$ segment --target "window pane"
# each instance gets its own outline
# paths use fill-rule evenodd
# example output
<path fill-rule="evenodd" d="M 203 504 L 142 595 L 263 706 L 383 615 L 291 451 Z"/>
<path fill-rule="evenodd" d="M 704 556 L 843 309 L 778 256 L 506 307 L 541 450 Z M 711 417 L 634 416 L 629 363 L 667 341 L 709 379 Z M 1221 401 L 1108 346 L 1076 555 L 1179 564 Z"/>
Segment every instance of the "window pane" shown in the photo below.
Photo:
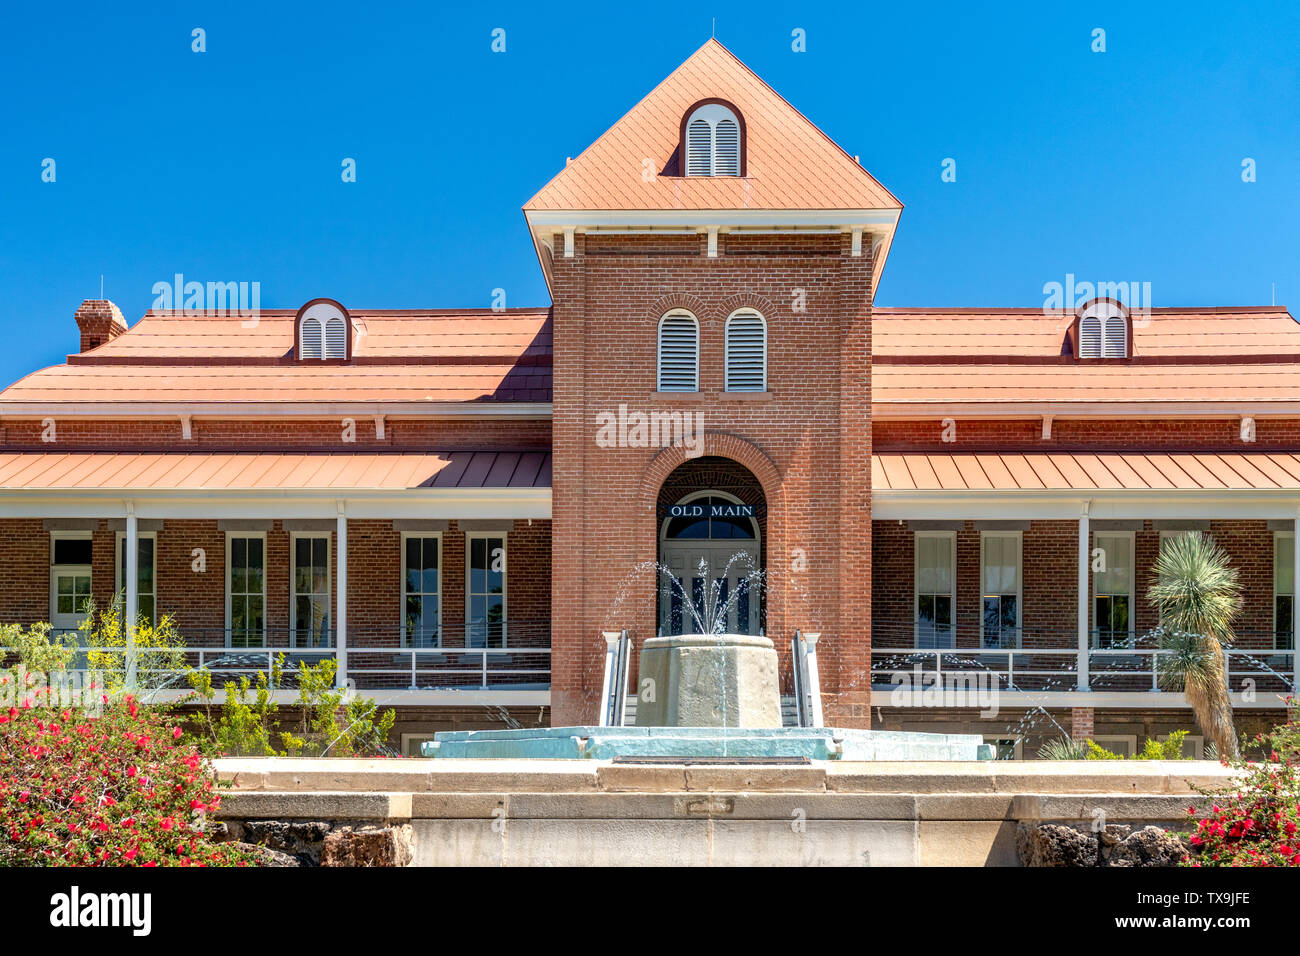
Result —
<path fill-rule="evenodd" d="M 1276 595 L 1292 595 L 1294 588 L 1294 556 L 1293 537 L 1278 535 L 1275 539 L 1274 574 L 1274 590 Z"/>
<path fill-rule="evenodd" d="M 59 565 L 90 565 L 92 561 L 92 541 L 88 538 L 56 538 L 54 542 L 54 564 Z"/>
<path fill-rule="evenodd" d="M 1094 540 L 1094 548 L 1103 550 L 1106 570 L 1094 572 L 1094 591 L 1098 594 L 1111 594 L 1126 595 L 1130 593 L 1132 579 L 1131 568 L 1130 539 L 1123 535 L 1105 535 L 1097 534 Z"/>
<path fill-rule="evenodd" d="M 1017 597 L 1014 595 L 1003 595 L 1000 600 L 1001 612 L 1001 617 L 1000 624 L 1005 628 L 1009 628 L 1013 629 L 1017 627 Z"/>
<path fill-rule="evenodd" d="M 935 616 L 936 624 L 943 626 L 950 626 L 952 622 L 951 609 L 951 595 L 937 595 L 934 600 L 935 602 Z"/>
<path fill-rule="evenodd" d="M 405 555 L 408 581 L 418 580 L 418 573 L 421 568 L 421 557 L 420 538 L 408 538 L 406 542 Z M 412 591 L 416 588 L 412 585 L 407 585 Z"/>
<path fill-rule="evenodd" d="M 248 539 L 240 538 L 231 538 L 231 563 L 232 569 L 236 568 L 245 569 L 247 562 L 247 553 Z"/>
<path fill-rule="evenodd" d="M 422 566 L 426 571 L 431 569 L 435 570 L 439 567 L 438 560 L 438 539 L 434 537 L 423 538 L 423 559 Z"/>

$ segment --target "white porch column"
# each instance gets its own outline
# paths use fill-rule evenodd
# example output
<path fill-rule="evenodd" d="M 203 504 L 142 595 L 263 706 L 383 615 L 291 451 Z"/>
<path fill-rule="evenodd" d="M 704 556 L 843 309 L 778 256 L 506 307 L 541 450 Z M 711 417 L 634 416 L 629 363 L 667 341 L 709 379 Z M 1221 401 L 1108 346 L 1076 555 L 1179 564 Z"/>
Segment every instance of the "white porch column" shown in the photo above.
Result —
<path fill-rule="evenodd" d="M 137 664 L 135 643 L 137 623 L 139 612 L 138 577 L 139 572 L 138 563 L 139 552 L 138 531 L 138 520 L 132 502 L 126 502 L 125 543 L 126 554 L 125 563 L 126 590 L 124 625 L 126 646 L 125 655 L 125 680 L 127 690 L 135 690 L 137 682 Z"/>
<path fill-rule="evenodd" d="M 1293 535 L 1293 598 L 1292 647 L 1293 693 L 1300 689 L 1300 652 L 1296 649 L 1300 642 L 1300 631 L 1296 630 L 1300 627 L 1300 515 L 1294 520 Z"/>
<path fill-rule="evenodd" d="M 340 501 L 338 505 L 337 530 L 337 572 L 335 621 L 337 670 L 336 671 L 336 686 L 340 688 L 346 686 L 347 674 L 347 606 L 348 566 L 347 553 L 348 549 L 347 524 L 344 502 Z"/>
<path fill-rule="evenodd" d="M 1090 502 L 1086 501 L 1082 503 L 1079 521 L 1078 556 L 1078 677 L 1077 690 L 1086 691 L 1090 689 L 1089 670 L 1089 580 L 1091 549 L 1090 544 L 1089 510 Z"/>

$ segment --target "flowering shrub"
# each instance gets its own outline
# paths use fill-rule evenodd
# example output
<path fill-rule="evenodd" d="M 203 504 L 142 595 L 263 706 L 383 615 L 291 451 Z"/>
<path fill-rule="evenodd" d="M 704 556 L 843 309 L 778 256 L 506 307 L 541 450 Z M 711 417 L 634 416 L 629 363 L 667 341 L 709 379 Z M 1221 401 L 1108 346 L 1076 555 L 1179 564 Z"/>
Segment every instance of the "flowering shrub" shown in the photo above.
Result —
<path fill-rule="evenodd" d="M 1234 792 L 1219 795 L 1208 814 L 1199 819 L 1190 840 L 1194 852 L 1187 862 L 1193 866 L 1300 866 L 1300 726 L 1294 701 L 1289 701 L 1289 721 L 1269 733 L 1256 736 L 1251 742 L 1267 759 L 1261 762 L 1239 761 L 1234 764 L 1245 771 Z M 1189 807 L 1189 814 L 1200 816 L 1194 807 Z"/>
<path fill-rule="evenodd" d="M 53 710 L 32 706 L 29 700 L 0 714 L 0 865 L 139 865 L 143 866 L 240 865 L 250 862 L 245 852 L 231 844 L 215 844 L 204 835 L 204 818 L 220 804 L 213 776 L 192 744 L 181 744 L 182 730 L 167 713 L 140 705 L 130 696 L 106 703 L 101 716 L 89 717 L 77 709 Z"/>

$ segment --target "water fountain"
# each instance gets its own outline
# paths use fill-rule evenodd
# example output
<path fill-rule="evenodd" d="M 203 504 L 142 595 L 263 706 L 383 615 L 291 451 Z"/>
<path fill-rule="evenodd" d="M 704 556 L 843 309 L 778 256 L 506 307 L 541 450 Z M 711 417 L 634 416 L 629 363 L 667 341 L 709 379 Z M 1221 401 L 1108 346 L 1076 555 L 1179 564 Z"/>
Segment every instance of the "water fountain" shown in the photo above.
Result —
<path fill-rule="evenodd" d="M 796 758 L 843 760 L 992 760 L 994 750 L 977 735 L 923 733 L 783 725 L 776 648 L 767 636 L 726 632 L 733 605 L 746 593 L 757 595 L 764 584 L 763 571 L 753 568 L 729 596 L 718 583 L 730 579 L 731 563 L 748 556 L 740 552 L 728 563 L 721 577 L 711 580 L 704 565 L 700 566 L 708 590 L 707 600 L 691 599 L 680 580 L 666 567 L 654 564 L 691 616 L 696 633 L 662 635 L 646 640 L 641 648 L 635 726 L 587 726 L 442 732 L 421 746 L 424 756 L 446 758 L 735 759 L 747 762 Z"/>

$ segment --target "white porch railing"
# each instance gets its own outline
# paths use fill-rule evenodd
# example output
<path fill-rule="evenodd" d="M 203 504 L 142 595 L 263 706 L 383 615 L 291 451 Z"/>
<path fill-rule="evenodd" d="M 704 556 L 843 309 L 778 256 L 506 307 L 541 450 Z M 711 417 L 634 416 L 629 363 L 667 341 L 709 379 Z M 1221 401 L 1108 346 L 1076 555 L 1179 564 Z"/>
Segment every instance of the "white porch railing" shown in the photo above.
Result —
<path fill-rule="evenodd" d="M 1070 648 L 876 648 L 872 650 L 871 682 L 874 688 L 885 690 L 910 682 L 914 684 L 918 675 L 931 684 L 949 677 L 951 683 L 966 683 L 977 680 L 1004 691 L 1064 692 L 1082 690 L 1121 692 L 1161 692 L 1159 658 L 1174 652 L 1157 648 L 1092 648 L 1087 652 L 1087 687 L 1078 686 L 1082 651 Z M 1263 694 L 1284 694 L 1294 692 L 1295 650 L 1286 649 L 1229 648 L 1225 652 L 1225 669 L 1231 693 L 1251 691 Z"/>

